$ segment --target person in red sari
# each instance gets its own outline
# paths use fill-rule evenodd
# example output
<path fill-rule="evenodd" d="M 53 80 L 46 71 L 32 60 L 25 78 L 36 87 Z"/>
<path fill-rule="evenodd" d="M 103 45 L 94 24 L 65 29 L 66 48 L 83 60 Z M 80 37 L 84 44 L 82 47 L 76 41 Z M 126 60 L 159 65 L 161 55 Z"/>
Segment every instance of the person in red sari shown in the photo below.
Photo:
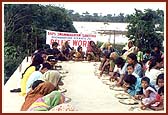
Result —
<path fill-rule="evenodd" d="M 101 52 L 100 48 L 98 48 L 94 41 L 90 41 L 88 45 L 86 53 L 87 59 L 87 61 L 100 61 L 100 58 Z"/>

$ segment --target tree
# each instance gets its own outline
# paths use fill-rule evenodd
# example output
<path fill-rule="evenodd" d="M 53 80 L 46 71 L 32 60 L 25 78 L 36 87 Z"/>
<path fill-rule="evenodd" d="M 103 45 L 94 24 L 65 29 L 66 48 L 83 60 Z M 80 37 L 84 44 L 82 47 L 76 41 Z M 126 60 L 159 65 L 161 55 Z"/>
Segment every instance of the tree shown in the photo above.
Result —
<path fill-rule="evenodd" d="M 22 61 L 26 55 L 30 55 L 32 53 L 37 49 L 42 48 L 45 43 L 46 37 L 45 39 L 46 34 L 45 30 L 49 30 L 65 32 L 77 32 L 73 25 L 73 23 L 66 9 L 57 7 L 55 6 L 49 5 L 43 6 L 45 5 L 31 4 L 5 4 L 4 7 L 4 21 L 5 25 L 4 40 L 5 44 L 4 51 L 4 57 L 5 82 L 6 84 L 6 82 L 18 66 Z M 36 40 L 38 40 L 38 45 L 33 45 L 36 44 Z"/>
<path fill-rule="evenodd" d="M 135 45 L 141 47 L 142 51 L 145 51 L 147 49 L 152 49 L 155 45 L 162 46 L 162 45 L 164 38 L 162 34 L 156 32 L 159 31 L 163 32 L 164 28 L 160 26 L 159 27 L 156 27 L 157 24 L 162 25 L 163 25 L 163 21 L 161 22 L 157 20 L 163 20 L 164 14 L 162 11 L 154 11 L 150 9 L 145 9 L 143 13 L 141 10 L 139 10 L 135 9 L 135 13 L 128 16 L 127 20 L 129 23 L 128 28 L 127 26 L 128 31 L 127 33 L 127 37 L 131 39 L 135 42 Z M 158 12 L 162 12 L 160 16 Z"/>

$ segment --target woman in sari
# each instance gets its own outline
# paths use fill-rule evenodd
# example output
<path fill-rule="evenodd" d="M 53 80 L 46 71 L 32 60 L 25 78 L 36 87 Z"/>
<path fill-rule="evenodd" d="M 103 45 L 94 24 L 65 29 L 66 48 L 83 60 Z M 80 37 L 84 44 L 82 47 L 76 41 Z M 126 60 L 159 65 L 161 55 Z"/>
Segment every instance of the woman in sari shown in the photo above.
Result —
<path fill-rule="evenodd" d="M 58 85 L 63 85 L 63 82 L 61 81 L 61 77 L 59 72 L 54 70 L 48 70 L 47 72 L 43 74 L 43 76 L 39 79 L 41 80 L 50 82 L 55 86 L 57 90 L 59 89 Z"/>
<path fill-rule="evenodd" d="M 62 45 L 61 50 L 63 57 L 65 57 L 66 60 L 69 60 L 70 59 L 70 55 L 73 50 L 73 48 L 71 48 L 68 42 L 69 41 L 65 41 Z"/>
<path fill-rule="evenodd" d="M 21 111 L 27 111 L 28 109 L 32 104 L 33 103 L 39 98 L 44 96 L 50 93 L 55 90 L 55 87 L 52 83 L 48 82 L 44 82 L 42 83 L 41 83 L 36 87 L 35 88 L 30 90 L 25 98 L 25 102 L 23 104 L 21 108 Z"/>
<path fill-rule="evenodd" d="M 57 105 L 64 103 L 65 98 L 61 93 L 61 92 L 56 91 L 52 91 L 51 93 L 45 96 L 39 98 L 29 107 L 28 111 L 48 111 Z"/>
<path fill-rule="evenodd" d="M 97 46 L 94 41 L 90 41 L 88 44 L 87 51 L 86 52 L 87 60 L 90 61 L 99 61 L 100 59 L 100 55 L 101 51 Z"/>
<path fill-rule="evenodd" d="M 138 49 L 135 45 L 134 47 L 133 41 L 129 40 L 125 47 L 123 49 L 123 53 L 122 58 L 124 59 L 128 58 L 127 57 L 130 53 L 134 53 L 137 54 L 138 50 Z"/>

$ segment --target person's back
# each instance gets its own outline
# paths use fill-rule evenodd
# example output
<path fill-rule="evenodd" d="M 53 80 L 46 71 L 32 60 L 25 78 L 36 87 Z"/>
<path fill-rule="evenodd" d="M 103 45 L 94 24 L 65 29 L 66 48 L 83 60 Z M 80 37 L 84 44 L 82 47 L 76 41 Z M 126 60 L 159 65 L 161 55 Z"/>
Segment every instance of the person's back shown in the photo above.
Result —
<path fill-rule="evenodd" d="M 26 93 L 26 84 L 28 79 L 33 72 L 38 70 L 40 66 L 40 64 L 42 64 L 44 60 L 43 59 L 40 55 L 41 54 L 36 54 L 34 58 L 33 59 L 32 64 L 27 68 L 26 69 L 22 75 L 21 84 L 21 91 L 20 95 L 24 96 Z"/>

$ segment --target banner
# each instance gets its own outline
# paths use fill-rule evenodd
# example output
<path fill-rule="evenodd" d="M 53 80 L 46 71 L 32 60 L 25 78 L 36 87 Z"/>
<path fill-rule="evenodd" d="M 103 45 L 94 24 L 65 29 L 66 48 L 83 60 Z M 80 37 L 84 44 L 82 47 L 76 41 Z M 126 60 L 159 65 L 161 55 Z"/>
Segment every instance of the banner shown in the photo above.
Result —
<path fill-rule="evenodd" d="M 86 49 L 88 45 L 88 44 L 90 41 L 94 41 L 96 44 L 97 40 L 96 42 L 96 36 L 95 34 L 91 34 L 75 33 L 63 32 L 59 32 L 47 30 L 46 33 L 46 44 L 49 44 L 52 49 L 52 44 L 53 42 L 57 42 L 59 44 L 58 48 L 61 48 L 62 44 L 66 41 L 68 41 L 70 46 L 75 48 L 77 51 L 77 47 L 79 46 L 82 46 L 84 52 L 85 50 L 86 52 Z"/>

